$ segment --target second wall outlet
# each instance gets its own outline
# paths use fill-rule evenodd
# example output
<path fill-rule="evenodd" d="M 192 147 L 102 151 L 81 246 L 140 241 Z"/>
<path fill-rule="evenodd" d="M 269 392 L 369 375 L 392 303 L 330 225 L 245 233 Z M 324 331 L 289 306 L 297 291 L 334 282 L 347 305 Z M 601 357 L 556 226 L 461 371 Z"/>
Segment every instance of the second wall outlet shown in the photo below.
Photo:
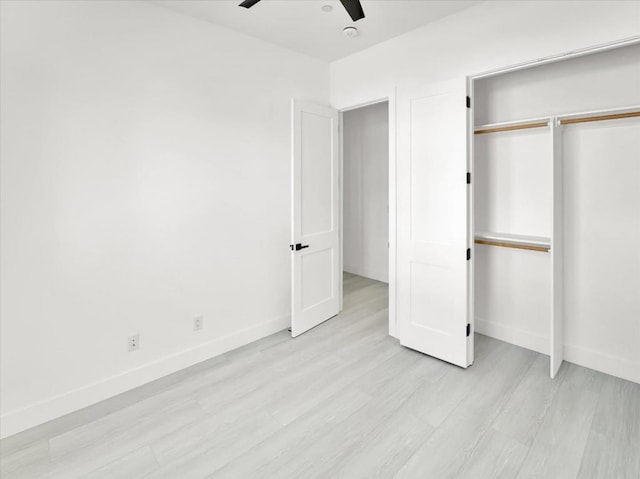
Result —
<path fill-rule="evenodd" d="M 203 316 L 199 315 L 201 316 L 198 316 L 194 317 L 193 323 L 193 327 L 194 331 L 202 330 L 203 328 Z"/>
<path fill-rule="evenodd" d="M 139 349 L 140 345 L 140 339 L 139 334 L 135 334 L 128 337 L 128 351 L 131 352 Z"/>

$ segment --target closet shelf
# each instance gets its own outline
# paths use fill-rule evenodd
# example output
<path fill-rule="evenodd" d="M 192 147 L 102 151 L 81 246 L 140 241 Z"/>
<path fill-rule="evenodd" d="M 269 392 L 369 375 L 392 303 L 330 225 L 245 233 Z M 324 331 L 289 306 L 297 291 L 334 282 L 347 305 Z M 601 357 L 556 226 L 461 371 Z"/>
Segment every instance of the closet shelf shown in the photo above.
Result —
<path fill-rule="evenodd" d="M 542 237 L 525 235 L 518 235 L 505 233 L 487 232 L 477 232 L 475 235 L 475 243 L 485 245 L 496 246 L 544 252 L 549 252 L 551 245 L 550 238 L 546 237 Z"/>
<path fill-rule="evenodd" d="M 474 131 L 475 135 L 508 131 L 538 128 L 543 128 L 549 126 L 550 122 L 550 118 L 540 118 L 534 119 L 517 121 L 498 123 L 488 124 L 477 126 Z"/>
<path fill-rule="evenodd" d="M 562 117 L 559 118 L 560 125 L 567 125 L 571 124 L 582 123 L 629 118 L 640 117 L 640 108 L 636 107 L 635 110 L 629 111 L 615 111 L 611 113 L 589 114 L 580 114 Z"/>
<path fill-rule="evenodd" d="M 640 117 L 640 105 L 630 107 L 577 113 L 564 114 L 551 117 L 528 119 L 480 125 L 476 126 L 474 130 L 475 135 L 528 129 L 548 127 L 552 121 L 557 121 L 559 125 L 563 125 L 610 120 Z"/>

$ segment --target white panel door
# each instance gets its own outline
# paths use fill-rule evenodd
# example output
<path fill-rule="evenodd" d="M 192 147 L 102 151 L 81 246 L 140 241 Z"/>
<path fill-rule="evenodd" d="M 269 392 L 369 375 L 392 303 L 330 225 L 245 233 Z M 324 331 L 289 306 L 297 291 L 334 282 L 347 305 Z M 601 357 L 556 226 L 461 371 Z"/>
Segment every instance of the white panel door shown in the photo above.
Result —
<path fill-rule="evenodd" d="M 398 226 L 397 275 L 397 313 L 400 341 L 402 345 L 466 368 L 472 362 L 473 349 L 468 347 L 467 326 L 469 322 L 469 263 L 466 250 L 470 247 L 468 204 L 469 187 L 465 181 L 468 169 L 467 134 L 466 78 L 452 81 L 398 91 L 397 146 L 397 222 Z"/>
<path fill-rule="evenodd" d="M 339 149 L 338 112 L 330 108 L 294 100 L 292 104 L 293 132 L 292 173 L 292 326 L 291 330 L 293 338 L 339 313 L 341 288 L 339 217 Z"/>

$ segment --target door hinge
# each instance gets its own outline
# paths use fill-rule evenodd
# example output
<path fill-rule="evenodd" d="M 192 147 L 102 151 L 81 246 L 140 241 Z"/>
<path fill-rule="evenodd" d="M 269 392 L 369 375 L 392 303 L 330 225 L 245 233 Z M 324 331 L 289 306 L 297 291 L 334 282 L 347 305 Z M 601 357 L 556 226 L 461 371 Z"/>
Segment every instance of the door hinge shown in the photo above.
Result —
<path fill-rule="evenodd" d="M 471 174 L 472 173 L 468 172 L 466 174 L 466 182 L 467 184 L 471 184 Z"/>
<path fill-rule="evenodd" d="M 466 326 L 466 336 L 469 337 L 471 333 L 471 326 L 469 322 Z"/>
<path fill-rule="evenodd" d="M 471 98 L 468 96 L 466 96 L 466 106 L 467 108 L 471 108 Z"/>
<path fill-rule="evenodd" d="M 471 250 L 469 247 L 466 252 L 466 259 L 469 260 L 471 259 Z"/>

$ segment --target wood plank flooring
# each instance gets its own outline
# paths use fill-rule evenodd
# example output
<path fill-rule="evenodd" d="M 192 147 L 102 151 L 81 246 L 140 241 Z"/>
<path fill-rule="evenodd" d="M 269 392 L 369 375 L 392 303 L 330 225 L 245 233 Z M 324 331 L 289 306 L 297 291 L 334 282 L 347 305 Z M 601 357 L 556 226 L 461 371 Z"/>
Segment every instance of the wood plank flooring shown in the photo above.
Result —
<path fill-rule="evenodd" d="M 388 478 L 603 478 L 640 479 L 640 385 L 565 363 L 555 381 L 548 378 L 548 357 L 480 335 L 476 339 L 476 361 L 467 371 L 404 348 L 387 334 L 387 285 L 345 273 L 344 312 L 294 340 L 286 330 L 163 379 L 2 441 L 0 468 L 2 479 L 27 478 Z"/>

